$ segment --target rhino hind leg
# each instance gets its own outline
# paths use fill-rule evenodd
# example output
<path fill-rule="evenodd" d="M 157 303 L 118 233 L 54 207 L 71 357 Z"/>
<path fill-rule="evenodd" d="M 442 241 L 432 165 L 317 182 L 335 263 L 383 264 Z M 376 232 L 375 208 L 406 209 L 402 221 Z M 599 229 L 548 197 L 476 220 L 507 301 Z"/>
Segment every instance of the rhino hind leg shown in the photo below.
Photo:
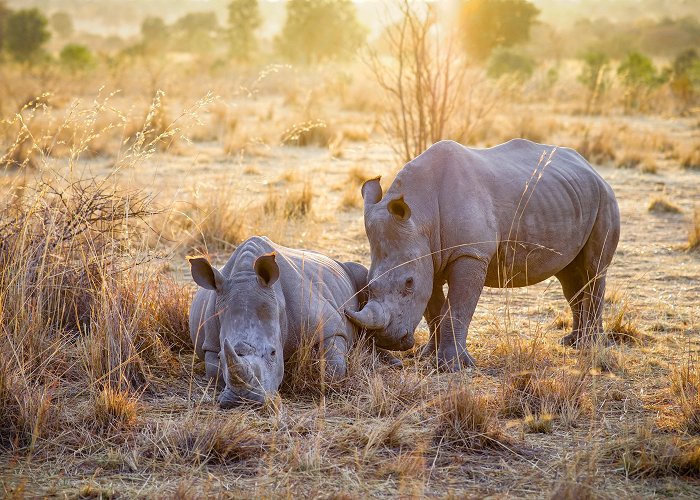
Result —
<path fill-rule="evenodd" d="M 576 347 L 589 344 L 598 340 L 603 332 L 602 314 L 606 281 L 606 269 L 613 255 L 606 253 L 603 248 L 594 244 L 596 240 L 588 243 L 572 263 L 556 275 L 562 286 L 562 290 L 572 310 L 573 323 L 571 332 L 560 340 L 563 345 Z"/>

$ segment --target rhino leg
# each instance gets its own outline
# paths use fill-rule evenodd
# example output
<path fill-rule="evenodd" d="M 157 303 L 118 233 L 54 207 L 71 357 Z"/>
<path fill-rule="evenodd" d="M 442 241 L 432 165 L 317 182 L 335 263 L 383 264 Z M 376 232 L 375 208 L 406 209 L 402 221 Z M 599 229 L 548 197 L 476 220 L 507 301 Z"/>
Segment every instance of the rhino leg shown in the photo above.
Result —
<path fill-rule="evenodd" d="M 443 289 L 443 282 L 435 278 L 433 286 L 432 294 L 430 298 L 424 315 L 429 327 L 429 337 L 428 341 L 420 352 L 420 357 L 428 359 L 435 357 L 439 344 L 439 330 L 442 310 L 445 303 L 445 297 Z"/>
<path fill-rule="evenodd" d="M 348 343 L 343 335 L 334 335 L 324 339 L 321 355 L 325 362 L 325 376 L 328 381 L 332 383 L 343 379 L 347 374 L 347 361 Z"/>
<path fill-rule="evenodd" d="M 215 387 L 220 388 L 225 387 L 225 381 L 220 368 L 220 362 L 218 353 L 211 351 L 205 351 L 205 370 L 207 379 L 212 381 L 215 383 Z"/>
<path fill-rule="evenodd" d="M 443 308 L 440 326 L 439 343 L 437 354 L 437 359 L 439 368 L 451 371 L 457 371 L 464 368 L 474 366 L 474 360 L 467 350 L 466 345 L 466 339 L 469 325 L 485 283 L 488 263 L 476 258 L 468 257 L 462 257 L 449 266 L 448 273 L 448 296 Z"/>

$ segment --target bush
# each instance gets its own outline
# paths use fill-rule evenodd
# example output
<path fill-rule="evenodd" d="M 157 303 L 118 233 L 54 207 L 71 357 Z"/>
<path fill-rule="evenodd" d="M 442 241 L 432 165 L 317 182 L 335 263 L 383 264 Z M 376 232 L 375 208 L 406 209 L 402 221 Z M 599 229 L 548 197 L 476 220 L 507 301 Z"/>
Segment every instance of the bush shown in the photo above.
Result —
<path fill-rule="evenodd" d="M 65 68 L 74 73 L 91 69 L 95 64 L 95 60 L 91 51 L 86 46 L 75 44 L 69 44 L 64 47 L 60 53 L 60 62 Z"/>
<path fill-rule="evenodd" d="M 37 8 L 21 10 L 11 13 L 6 20 L 5 36 L 4 42 L 7 50 L 16 61 L 21 62 L 30 62 L 37 57 L 43 46 L 50 39 L 50 34 L 47 28 L 48 21 Z"/>
<path fill-rule="evenodd" d="M 530 78 L 534 70 L 535 62 L 531 57 L 524 55 L 505 49 L 498 49 L 492 54 L 487 71 L 488 76 L 494 78 L 498 78 L 505 75 L 509 75 L 514 77 L 520 81 L 525 81 Z"/>

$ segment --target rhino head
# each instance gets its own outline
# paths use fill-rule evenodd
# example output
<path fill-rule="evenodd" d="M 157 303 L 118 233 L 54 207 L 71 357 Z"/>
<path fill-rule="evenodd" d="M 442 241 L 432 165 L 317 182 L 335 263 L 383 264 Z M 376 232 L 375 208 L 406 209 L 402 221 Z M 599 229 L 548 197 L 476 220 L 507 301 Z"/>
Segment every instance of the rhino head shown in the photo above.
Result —
<path fill-rule="evenodd" d="M 245 402 L 263 403 L 267 395 L 276 392 L 282 380 L 284 371 L 284 361 L 281 329 L 284 311 L 283 295 L 275 292 L 275 284 L 279 277 L 279 269 L 274 252 L 257 258 L 251 271 L 236 272 L 231 278 L 225 277 L 204 258 L 189 258 L 193 280 L 200 286 L 216 293 L 216 312 L 220 326 L 220 367 L 224 374 L 225 388 L 219 395 L 219 402 L 222 408 L 230 408 Z"/>
<path fill-rule="evenodd" d="M 412 216 L 411 208 L 402 196 L 382 200 L 382 190 L 378 178 L 366 181 L 362 187 L 365 227 L 371 249 L 371 263 L 368 279 L 369 297 L 365 306 L 358 313 L 346 309 L 346 314 L 354 324 L 371 332 L 378 347 L 393 350 L 407 350 L 414 346 L 414 331 L 421 319 L 431 295 L 433 280 L 433 262 L 428 237 Z"/>

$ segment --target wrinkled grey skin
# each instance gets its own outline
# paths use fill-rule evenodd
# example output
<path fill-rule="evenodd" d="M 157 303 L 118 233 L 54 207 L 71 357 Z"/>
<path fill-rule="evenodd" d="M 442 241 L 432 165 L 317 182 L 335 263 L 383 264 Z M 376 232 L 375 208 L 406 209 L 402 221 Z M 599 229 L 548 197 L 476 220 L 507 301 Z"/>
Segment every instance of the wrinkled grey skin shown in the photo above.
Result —
<path fill-rule="evenodd" d="M 552 276 L 557 277 L 573 312 L 573 331 L 561 341 L 568 346 L 587 342 L 602 331 L 602 310 L 606 270 L 611 261 L 619 239 L 620 221 L 618 206 L 612 189 L 582 156 L 570 149 L 538 144 L 523 139 L 516 139 L 490 149 L 471 149 L 451 141 L 438 142 L 402 168 L 384 197 L 378 179 L 369 180 L 362 187 L 365 209 L 365 226 L 371 249 L 369 301 L 360 312 L 345 311 L 354 323 L 371 331 L 378 346 L 395 350 L 406 350 L 414 345 L 414 331 L 423 315 L 430 327 L 430 339 L 422 353 L 436 358 L 441 367 L 454 370 L 474 364 L 466 348 L 467 330 L 483 287 L 519 287 L 537 283 Z M 446 282 L 449 291 L 446 299 L 442 288 Z"/>
<path fill-rule="evenodd" d="M 299 347 L 302 335 L 315 335 L 321 340 L 319 349 L 326 362 L 326 375 L 331 381 L 346 375 L 346 353 L 356 340 L 357 330 L 341 312 L 346 306 L 356 309 L 364 304 L 358 291 L 366 286 L 367 268 L 355 263 L 341 263 L 314 252 L 295 250 L 278 245 L 264 237 L 252 237 L 240 245 L 220 271 L 213 269 L 205 258 L 189 258 L 194 280 L 202 287 L 195 295 L 190 311 L 190 333 L 198 358 L 205 360 L 206 375 L 224 389 L 219 396 L 221 407 L 229 408 L 246 401 L 263 402 L 268 395 L 277 391 L 284 373 L 284 363 Z"/>

